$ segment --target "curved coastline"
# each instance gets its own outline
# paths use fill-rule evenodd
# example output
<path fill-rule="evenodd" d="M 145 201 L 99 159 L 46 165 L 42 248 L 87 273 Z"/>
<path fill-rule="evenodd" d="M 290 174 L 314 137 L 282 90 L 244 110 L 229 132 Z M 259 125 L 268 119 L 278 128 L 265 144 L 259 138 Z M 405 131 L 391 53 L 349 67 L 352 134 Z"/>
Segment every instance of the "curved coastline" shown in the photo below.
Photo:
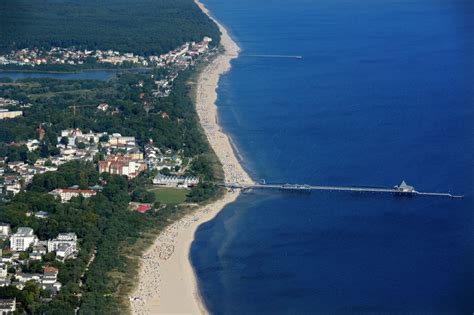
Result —
<path fill-rule="evenodd" d="M 172 313 L 189 314 L 207 314 L 208 312 L 200 296 L 195 273 L 190 260 L 190 250 L 197 228 L 202 224 L 213 219 L 226 205 L 236 200 L 239 195 L 237 191 L 227 191 L 220 199 L 208 205 L 197 209 L 191 214 L 169 226 L 164 232 L 160 233 L 154 242 L 141 259 L 141 265 L 138 282 L 135 290 L 131 295 L 131 308 L 132 314 L 168 314 Z M 218 124 L 218 114 L 216 104 L 218 83 L 221 75 L 230 70 L 231 60 L 238 57 L 240 49 L 230 36 L 225 28 L 216 19 L 212 17 L 208 10 L 199 0 L 195 0 L 196 4 L 217 24 L 221 32 L 221 42 L 224 52 L 215 58 L 199 75 L 197 86 L 195 106 L 202 127 L 210 144 L 220 161 L 224 171 L 225 182 L 232 183 L 252 184 L 252 180 L 239 162 L 229 137 L 223 132 Z"/>

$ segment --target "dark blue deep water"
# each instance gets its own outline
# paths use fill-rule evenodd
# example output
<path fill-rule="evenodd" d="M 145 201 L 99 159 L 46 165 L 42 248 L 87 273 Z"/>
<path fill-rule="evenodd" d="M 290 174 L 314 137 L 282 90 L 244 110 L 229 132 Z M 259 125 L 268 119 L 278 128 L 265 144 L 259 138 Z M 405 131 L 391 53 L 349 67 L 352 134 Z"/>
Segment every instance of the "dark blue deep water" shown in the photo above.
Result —
<path fill-rule="evenodd" d="M 289 194 L 255 192 L 244 194 L 212 221 L 199 227 L 191 253 L 201 293 L 208 308 L 213 314 L 473 314 L 474 305 L 474 1 L 468 0 L 204 0 L 216 17 L 226 25 L 243 50 L 241 57 L 233 62 L 233 69 L 221 79 L 218 103 L 221 124 L 232 137 L 248 170 L 256 180 L 329 185 L 393 186 L 404 179 L 421 191 L 448 191 L 467 195 L 464 199 L 397 197 L 388 195 L 337 193 Z M 303 60 L 251 57 L 256 54 L 303 55 Z"/>

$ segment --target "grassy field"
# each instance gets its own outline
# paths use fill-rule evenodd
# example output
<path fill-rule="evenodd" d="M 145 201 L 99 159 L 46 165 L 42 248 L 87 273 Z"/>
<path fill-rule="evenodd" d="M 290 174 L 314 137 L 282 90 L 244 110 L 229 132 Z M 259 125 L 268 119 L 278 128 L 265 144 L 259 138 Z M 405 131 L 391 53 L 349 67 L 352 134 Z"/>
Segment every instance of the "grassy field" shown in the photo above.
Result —
<path fill-rule="evenodd" d="M 156 200 L 164 204 L 179 204 L 185 201 L 186 199 L 186 195 L 189 191 L 185 189 L 167 188 L 155 188 L 150 190 L 154 192 L 156 196 Z"/>

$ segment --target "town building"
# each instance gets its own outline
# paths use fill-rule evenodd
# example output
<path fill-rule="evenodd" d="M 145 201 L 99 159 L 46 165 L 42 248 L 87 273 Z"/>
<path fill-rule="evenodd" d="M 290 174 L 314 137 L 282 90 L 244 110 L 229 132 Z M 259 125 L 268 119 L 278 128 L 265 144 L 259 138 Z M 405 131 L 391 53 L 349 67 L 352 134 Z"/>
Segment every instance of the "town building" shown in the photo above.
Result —
<path fill-rule="evenodd" d="M 147 164 L 142 160 L 133 160 L 128 157 L 117 155 L 110 155 L 103 161 L 99 161 L 99 172 L 102 173 L 104 172 L 117 175 L 126 176 L 130 179 L 134 178 L 141 172 L 147 170 Z"/>
<path fill-rule="evenodd" d="M 0 279 L 5 280 L 6 276 L 7 278 L 8 273 L 8 269 L 6 264 L 4 263 L 0 263 Z"/>
<path fill-rule="evenodd" d="M 60 282 L 57 281 L 58 271 L 58 269 L 54 267 L 46 266 L 43 271 L 43 276 L 41 280 L 41 288 L 44 290 L 49 290 L 54 294 L 56 294 L 60 290 L 62 286 Z"/>
<path fill-rule="evenodd" d="M 54 267 L 46 266 L 43 271 L 43 276 L 42 283 L 47 284 L 53 284 L 57 281 L 58 269 Z"/>
<path fill-rule="evenodd" d="M 9 194 L 15 195 L 20 192 L 22 188 L 21 181 L 21 177 L 17 176 L 4 176 L 4 188 L 6 193 Z"/>
<path fill-rule="evenodd" d="M 109 108 L 109 104 L 105 103 L 102 103 L 97 106 L 97 110 L 103 111 L 104 112 L 108 110 Z"/>
<path fill-rule="evenodd" d="M 20 102 L 16 100 L 0 97 L 0 107 L 12 106 L 16 106 L 20 105 Z"/>
<path fill-rule="evenodd" d="M 16 300 L 15 298 L 13 299 L 0 299 L 0 314 L 2 315 L 13 314 L 16 310 Z"/>
<path fill-rule="evenodd" d="M 147 163 L 149 169 L 155 169 L 157 165 L 163 161 L 163 157 L 160 151 L 157 147 L 154 147 L 152 141 L 144 146 L 145 155 L 145 159 Z"/>
<path fill-rule="evenodd" d="M 113 133 L 109 138 L 108 144 L 111 146 L 118 147 L 131 146 L 135 146 L 136 142 L 135 137 L 125 136 L 120 135 L 122 134 L 117 133 Z"/>
<path fill-rule="evenodd" d="M 11 229 L 10 224 L 4 223 L 0 223 L 0 239 L 5 239 L 9 237 L 11 233 Z"/>
<path fill-rule="evenodd" d="M 31 152 L 36 150 L 39 149 L 40 145 L 41 144 L 39 140 L 35 139 L 31 139 L 26 142 L 26 147 L 27 145 L 28 151 L 30 151 Z"/>
<path fill-rule="evenodd" d="M 187 188 L 195 186 L 200 183 L 199 182 L 199 178 L 195 177 L 186 177 L 169 175 L 158 174 L 153 180 L 154 185 L 170 187 L 174 187 Z"/>
<path fill-rule="evenodd" d="M 127 154 L 126 152 L 125 156 L 131 159 L 132 160 L 143 160 L 144 157 L 143 152 L 141 152 L 137 147 L 133 147 L 129 149 L 131 150 L 127 150 Z"/>
<path fill-rule="evenodd" d="M 49 192 L 49 194 L 61 200 L 62 204 L 68 202 L 73 198 L 81 196 L 84 198 L 89 198 L 95 195 L 96 195 L 96 191 L 88 189 L 63 189 L 59 188 Z"/>
<path fill-rule="evenodd" d="M 34 233 L 33 229 L 32 229 L 28 227 L 19 227 L 16 233 L 11 236 L 10 241 L 10 246 L 12 250 L 17 251 L 26 251 L 31 245 L 35 245 L 38 241 L 38 239 Z"/>
<path fill-rule="evenodd" d="M 141 213 L 145 213 L 152 209 L 152 205 L 150 204 L 140 204 L 136 209 L 137 212 Z"/>
<path fill-rule="evenodd" d="M 41 260 L 43 255 L 47 253 L 47 247 L 43 245 L 38 244 L 38 245 L 33 246 L 33 249 L 29 256 L 31 260 Z"/>
<path fill-rule="evenodd" d="M 49 215 L 49 213 L 44 211 L 39 211 L 35 213 L 34 212 L 34 216 L 37 218 L 42 219 L 47 219 Z"/>
<path fill-rule="evenodd" d="M 16 274 L 15 275 L 15 279 L 22 284 L 24 284 L 29 281 L 41 282 L 41 274 L 25 273 L 20 272 Z"/>
<path fill-rule="evenodd" d="M 22 116 L 23 114 L 23 112 L 21 111 L 11 111 L 3 109 L 0 109 L 0 120 L 6 119 L 10 119 Z"/>
<path fill-rule="evenodd" d="M 56 252 L 56 255 L 59 260 L 63 260 L 68 258 L 74 254 L 77 250 L 77 237 L 75 233 L 61 233 L 54 239 L 49 240 L 47 244 L 48 248 L 48 252 Z"/>

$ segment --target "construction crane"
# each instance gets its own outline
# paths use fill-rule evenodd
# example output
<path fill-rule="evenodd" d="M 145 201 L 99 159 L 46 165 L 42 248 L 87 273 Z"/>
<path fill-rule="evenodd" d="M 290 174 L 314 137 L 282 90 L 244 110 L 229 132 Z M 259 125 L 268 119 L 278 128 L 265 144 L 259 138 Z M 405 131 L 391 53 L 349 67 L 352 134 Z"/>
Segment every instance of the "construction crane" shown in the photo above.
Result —
<path fill-rule="evenodd" d="M 79 105 L 73 104 L 75 105 L 68 106 L 68 108 L 72 108 L 73 110 L 73 114 L 75 117 L 76 113 L 77 108 L 90 107 L 96 107 L 96 105 Z"/>
<path fill-rule="evenodd" d="M 73 127 L 75 130 L 76 126 L 76 114 L 77 108 L 92 107 L 96 107 L 96 105 L 79 105 L 73 104 L 75 105 L 68 106 L 68 108 L 72 108 L 73 109 L 74 125 Z"/>

